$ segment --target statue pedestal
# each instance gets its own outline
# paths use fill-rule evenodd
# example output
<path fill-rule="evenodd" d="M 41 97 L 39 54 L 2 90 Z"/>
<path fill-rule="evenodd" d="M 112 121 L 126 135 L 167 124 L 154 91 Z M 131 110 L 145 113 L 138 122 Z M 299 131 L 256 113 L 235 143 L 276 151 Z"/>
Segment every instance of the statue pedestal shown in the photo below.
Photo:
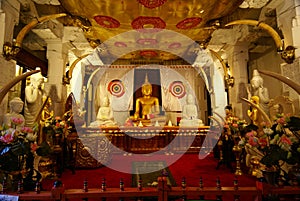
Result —
<path fill-rule="evenodd" d="M 159 126 L 163 127 L 164 126 L 166 125 L 166 117 L 164 116 L 159 116 L 149 119 L 140 119 L 142 118 L 137 119 L 131 118 L 133 123 L 138 127 L 142 127 L 147 126 L 145 127 L 154 126 L 157 124 L 158 121 Z"/>

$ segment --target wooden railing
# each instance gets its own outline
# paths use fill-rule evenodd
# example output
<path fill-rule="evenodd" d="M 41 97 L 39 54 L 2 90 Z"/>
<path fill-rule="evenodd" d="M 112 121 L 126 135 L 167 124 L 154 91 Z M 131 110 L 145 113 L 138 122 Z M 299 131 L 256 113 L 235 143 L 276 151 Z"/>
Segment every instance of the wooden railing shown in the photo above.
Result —
<path fill-rule="evenodd" d="M 61 200 L 64 192 L 64 188 L 62 187 L 54 187 L 49 191 L 42 191 L 38 192 L 32 191 L 25 191 L 21 193 L 1 193 L 1 195 L 19 196 L 18 197 L 19 200 L 40 200 Z"/>
<path fill-rule="evenodd" d="M 258 181 L 256 187 L 238 187 L 237 185 L 230 187 L 223 187 L 219 186 L 213 187 L 203 187 L 200 185 L 197 187 L 189 187 L 185 186 L 175 187 L 168 186 L 165 177 L 158 177 L 158 187 L 135 188 L 131 187 L 127 188 L 107 188 L 103 189 L 99 188 L 66 189 L 66 190 L 62 187 L 54 188 L 50 191 L 41 191 L 40 193 L 34 192 L 26 192 L 17 194 L 15 193 L 10 193 L 7 195 L 12 195 L 19 196 L 19 200 L 56 200 L 69 201 L 81 199 L 86 201 L 90 199 L 105 200 L 142 200 L 145 198 L 152 200 L 162 201 L 175 200 L 202 200 L 206 199 L 215 200 L 250 200 L 261 201 L 264 197 L 275 196 L 281 200 L 300 200 L 300 186 L 293 186 L 275 187 Z"/>

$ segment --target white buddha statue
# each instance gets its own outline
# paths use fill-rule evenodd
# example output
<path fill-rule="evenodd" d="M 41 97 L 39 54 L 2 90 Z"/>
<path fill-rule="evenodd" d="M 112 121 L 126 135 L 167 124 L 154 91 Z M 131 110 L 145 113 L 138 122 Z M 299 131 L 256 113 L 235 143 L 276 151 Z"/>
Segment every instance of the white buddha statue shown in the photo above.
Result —
<path fill-rule="evenodd" d="M 21 129 L 23 127 L 25 123 L 25 119 L 23 115 L 19 113 L 21 113 L 23 109 L 24 103 L 19 97 L 15 97 L 9 102 L 10 112 L 4 115 L 4 122 L 2 122 L 10 127 L 16 126 L 17 129 Z"/>
<path fill-rule="evenodd" d="M 25 124 L 26 126 L 31 127 L 34 125 L 36 119 L 39 114 L 40 111 L 43 104 L 43 98 L 44 92 L 42 88 L 42 86 L 44 82 L 44 78 L 40 72 L 39 72 L 30 76 L 30 83 L 25 89 L 25 106 L 24 110 Z"/>
<path fill-rule="evenodd" d="M 182 118 L 180 121 L 179 126 L 202 126 L 204 125 L 201 119 L 198 118 L 198 112 L 196 104 L 195 106 L 195 101 L 193 96 L 191 95 L 193 94 L 188 94 L 187 97 L 187 104 L 183 106 L 182 117 Z"/>
<path fill-rule="evenodd" d="M 99 109 L 97 113 L 96 121 L 92 122 L 90 125 L 90 127 L 107 126 L 115 126 L 116 124 L 116 122 L 114 120 L 112 107 L 111 109 L 110 104 L 108 97 L 105 96 L 103 100 L 102 106 Z"/>
<path fill-rule="evenodd" d="M 269 117 L 270 112 L 269 109 L 269 103 L 270 101 L 268 89 L 265 87 L 263 85 L 264 80 L 263 79 L 260 75 L 257 69 L 253 70 L 253 76 L 250 82 L 250 89 L 248 86 L 247 90 L 248 96 L 248 100 L 250 100 L 252 96 L 256 96 L 259 97 L 259 105 Z"/>

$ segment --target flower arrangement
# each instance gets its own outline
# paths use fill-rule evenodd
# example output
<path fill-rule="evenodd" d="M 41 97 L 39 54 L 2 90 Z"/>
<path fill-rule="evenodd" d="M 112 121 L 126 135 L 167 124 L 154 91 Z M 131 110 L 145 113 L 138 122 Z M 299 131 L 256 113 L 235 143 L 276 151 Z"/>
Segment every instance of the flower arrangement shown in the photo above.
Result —
<path fill-rule="evenodd" d="M 69 119 L 66 118 L 62 119 L 61 117 L 57 116 L 56 117 L 52 117 L 46 120 L 43 129 L 43 131 L 46 135 L 46 141 L 51 145 L 56 145 L 56 147 L 59 147 L 61 144 L 63 140 L 69 132 L 66 131 L 69 131 L 71 129 L 71 125 Z"/>
<path fill-rule="evenodd" d="M 224 126 L 224 130 L 228 133 L 229 131 L 231 135 L 239 135 L 240 132 L 246 127 L 247 123 L 245 120 L 242 120 L 237 117 L 233 116 L 231 116 L 227 118 L 226 119 Z"/>
<path fill-rule="evenodd" d="M 0 168 L 1 170 L 10 172 L 13 171 L 19 171 L 23 170 L 25 164 L 26 156 L 31 152 L 36 152 L 37 146 L 35 140 L 34 129 L 27 127 L 23 127 L 19 129 L 16 128 L 13 123 L 11 128 L 6 125 L 0 126 Z M 16 119 L 12 119 L 14 123 Z M 18 120 L 19 123 L 23 123 L 22 122 Z"/>
<path fill-rule="evenodd" d="M 287 115 L 281 115 L 276 116 L 278 117 L 275 121 L 273 125 L 266 125 L 263 121 L 261 127 L 261 128 L 252 125 L 248 125 L 245 129 L 245 133 L 238 145 L 245 147 L 246 152 L 251 156 L 255 157 L 259 160 L 260 164 L 260 169 L 265 170 L 280 171 L 280 174 L 286 177 L 292 167 L 296 165 L 300 165 L 300 137 L 299 133 L 300 127 L 300 118 L 298 117 Z M 247 156 L 246 158 L 246 164 L 247 162 Z M 259 173 L 258 176 L 262 176 Z"/>
<path fill-rule="evenodd" d="M 232 108 L 230 105 L 227 105 L 225 108 L 226 115 L 224 123 L 224 133 L 227 135 L 232 135 L 236 137 L 238 137 L 240 136 L 240 132 L 246 127 L 247 123 L 244 119 L 240 119 L 237 117 L 233 115 Z"/>
<path fill-rule="evenodd" d="M 35 156 L 41 153 L 45 154 L 49 154 L 49 152 L 45 152 L 45 150 L 50 150 L 48 145 L 37 145 L 36 141 L 37 131 L 38 126 L 36 125 L 32 128 L 22 126 L 24 121 L 22 118 L 18 118 L 12 117 L 10 126 L 5 124 L 0 127 L 0 173 L 3 173 L 5 175 L 10 175 L 16 177 L 20 180 L 21 179 L 26 180 L 26 185 L 24 184 L 24 189 L 28 189 L 34 188 L 35 182 L 41 179 L 40 175 L 36 167 L 34 167 L 34 162 Z"/>

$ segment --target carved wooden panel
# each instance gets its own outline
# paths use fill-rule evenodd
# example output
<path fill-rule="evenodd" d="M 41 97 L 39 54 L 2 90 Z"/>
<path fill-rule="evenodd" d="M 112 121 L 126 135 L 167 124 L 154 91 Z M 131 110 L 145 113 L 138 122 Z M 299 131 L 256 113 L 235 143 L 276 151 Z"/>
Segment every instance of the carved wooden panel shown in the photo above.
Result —
<path fill-rule="evenodd" d="M 111 148 L 109 139 L 102 135 L 89 135 L 87 136 L 81 136 L 81 137 L 77 139 L 78 147 L 78 152 L 76 156 L 76 168 L 93 168 L 100 167 L 109 163 L 111 159 Z"/>

